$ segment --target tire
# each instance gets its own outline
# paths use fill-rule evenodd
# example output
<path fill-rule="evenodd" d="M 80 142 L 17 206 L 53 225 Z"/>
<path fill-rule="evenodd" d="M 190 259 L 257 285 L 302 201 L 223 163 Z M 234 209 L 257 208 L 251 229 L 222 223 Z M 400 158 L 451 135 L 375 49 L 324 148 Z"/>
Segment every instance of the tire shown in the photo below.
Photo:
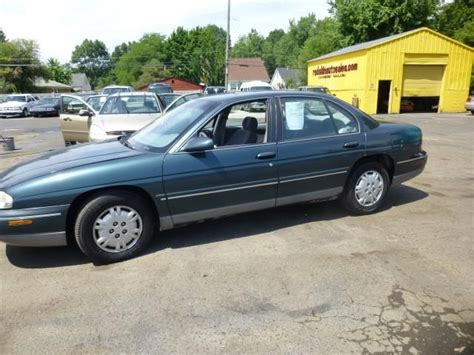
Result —
<path fill-rule="evenodd" d="M 155 216 L 147 201 L 135 194 L 129 192 L 116 190 L 93 196 L 83 205 L 78 214 L 74 226 L 74 236 L 81 251 L 96 264 L 106 264 L 130 259 L 140 254 L 151 241 L 155 232 Z"/>
<path fill-rule="evenodd" d="M 353 214 L 358 215 L 364 215 L 373 213 L 379 210 L 384 200 L 389 188 L 390 180 L 387 170 L 380 163 L 374 162 L 369 162 L 361 165 L 356 168 L 349 177 L 346 183 L 341 199 L 343 207 Z M 384 185 L 380 186 L 381 182 Z"/>
<path fill-rule="evenodd" d="M 22 117 L 28 117 L 28 110 L 26 107 L 24 110 L 23 108 L 23 113 Z"/>

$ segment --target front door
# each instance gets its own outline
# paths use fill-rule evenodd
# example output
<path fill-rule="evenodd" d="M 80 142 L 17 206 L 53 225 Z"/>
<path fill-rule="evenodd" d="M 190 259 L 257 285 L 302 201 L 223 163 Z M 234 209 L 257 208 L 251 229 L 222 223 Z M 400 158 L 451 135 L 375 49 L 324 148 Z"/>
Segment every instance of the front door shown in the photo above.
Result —
<path fill-rule="evenodd" d="M 353 164 L 364 155 L 365 139 L 357 120 L 347 111 L 335 103 L 321 99 L 305 97 L 297 98 L 293 97 L 287 98 L 282 97 L 278 106 L 280 110 L 280 116 L 281 136 L 278 145 L 278 157 L 279 183 L 277 205 L 282 205 L 299 202 L 330 198 L 337 196 L 343 191 L 344 183 Z"/>
<path fill-rule="evenodd" d="M 85 102 L 79 98 L 65 95 L 61 97 L 61 107 L 60 122 L 64 140 L 66 142 L 89 142 L 89 130 L 93 116 L 80 116 L 79 113 L 82 110 L 89 110 L 94 114 L 94 110 Z"/>
<path fill-rule="evenodd" d="M 378 89 L 377 110 L 377 114 L 387 114 L 389 110 L 390 95 L 391 85 L 391 81 L 389 80 L 380 80 L 378 83 Z"/>
<path fill-rule="evenodd" d="M 277 148 L 271 129 L 269 110 L 270 100 L 265 99 L 252 102 L 245 102 L 232 105 L 224 109 L 209 121 L 196 135 L 206 135 L 215 141 L 215 149 L 199 153 L 189 153 L 181 151 L 169 154 L 165 157 L 163 178 L 167 201 L 175 225 L 205 219 L 255 210 L 274 207 L 276 200 L 278 179 L 275 164 L 277 157 Z"/>

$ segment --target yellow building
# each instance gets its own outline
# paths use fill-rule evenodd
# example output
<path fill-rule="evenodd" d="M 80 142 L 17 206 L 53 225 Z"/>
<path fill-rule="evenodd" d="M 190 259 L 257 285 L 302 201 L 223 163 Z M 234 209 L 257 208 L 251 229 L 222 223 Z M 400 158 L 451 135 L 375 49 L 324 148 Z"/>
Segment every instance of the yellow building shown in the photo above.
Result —
<path fill-rule="evenodd" d="M 397 113 L 410 111 L 427 112 L 465 112 L 464 106 L 469 90 L 474 53 L 472 48 L 427 28 L 421 28 L 411 31 L 348 47 L 308 61 L 308 86 L 326 86 L 338 97 L 350 103 L 357 104 L 364 111 L 370 114 L 381 113 Z"/>

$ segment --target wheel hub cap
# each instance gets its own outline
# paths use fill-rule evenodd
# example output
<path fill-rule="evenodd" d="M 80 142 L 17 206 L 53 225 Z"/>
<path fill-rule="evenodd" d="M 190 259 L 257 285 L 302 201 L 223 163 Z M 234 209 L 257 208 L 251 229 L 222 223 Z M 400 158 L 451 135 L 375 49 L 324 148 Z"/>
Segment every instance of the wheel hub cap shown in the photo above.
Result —
<path fill-rule="evenodd" d="M 379 172 L 372 170 L 366 172 L 360 176 L 356 184 L 355 189 L 355 195 L 356 199 L 361 206 L 366 207 L 370 207 L 378 203 L 382 196 L 384 189 L 384 182 L 383 178 Z"/>
<path fill-rule="evenodd" d="M 96 220 L 94 224 L 93 231 L 94 240 L 98 247 L 106 252 L 115 253 L 126 251 L 133 247 L 138 241 L 142 234 L 143 228 L 143 224 L 142 219 L 138 212 L 132 208 L 127 206 L 114 206 L 102 212 Z"/>

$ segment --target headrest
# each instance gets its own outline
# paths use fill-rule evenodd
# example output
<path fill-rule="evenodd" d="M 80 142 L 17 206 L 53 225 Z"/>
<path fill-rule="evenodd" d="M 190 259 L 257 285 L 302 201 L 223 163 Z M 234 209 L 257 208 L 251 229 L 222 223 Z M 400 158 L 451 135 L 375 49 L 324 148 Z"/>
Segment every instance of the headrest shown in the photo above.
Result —
<path fill-rule="evenodd" d="M 257 130 L 258 126 L 258 122 L 256 118 L 254 117 L 249 116 L 245 117 L 242 123 L 242 128 L 245 130 L 252 131 L 252 132 Z"/>

